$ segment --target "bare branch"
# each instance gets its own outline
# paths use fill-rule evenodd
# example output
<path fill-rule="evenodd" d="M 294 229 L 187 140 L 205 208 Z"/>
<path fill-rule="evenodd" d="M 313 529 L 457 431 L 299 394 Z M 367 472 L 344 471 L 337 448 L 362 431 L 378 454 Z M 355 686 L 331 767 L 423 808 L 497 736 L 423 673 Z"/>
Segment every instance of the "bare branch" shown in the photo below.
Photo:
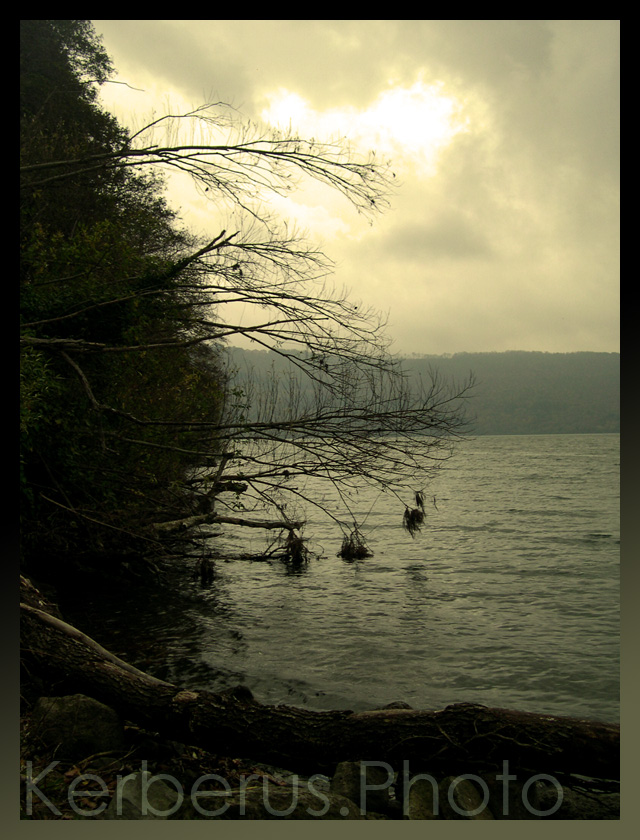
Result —
<path fill-rule="evenodd" d="M 383 317 L 328 285 L 332 262 L 298 235 L 273 220 L 263 204 L 269 195 L 290 193 L 303 179 L 313 179 L 346 197 L 358 210 L 371 214 L 387 206 L 394 173 L 372 156 L 359 159 L 342 139 L 324 144 L 243 124 L 217 103 L 182 115 L 171 114 L 152 119 L 115 151 L 28 164 L 21 171 L 24 189 L 36 191 L 67 179 L 78 179 L 95 172 L 161 170 L 188 173 L 200 191 L 218 206 L 230 204 L 239 220 L 208 241 L 187 249 L 137 285 L 113 286 L 122 290 L 28 322 L 22 345 L 61 354 L 78 375 L 92 410 L 120 418 L 124 426 L 105 432 L 124 445 L 183 454 L 206 469 L 191 474 L 185 482 L 187 515 L 152 526 L 159 533 L 191 530 L 208 523 L 223 522 L 265 528 L 299 528 L 303 523 L 228 516 L 195 510 L 234 489 L 255 504 L 283 510 L 286 495 L 315 504 L 312 492 L 292 486 L 290 478 L 329 481 L 338 491 L 356 534 L 357 526 L 344 492 L 365 482 L 399 498 L 404 492 L 414 494 L 451 454 L 451 445 L 464 429 L 463 401 L 471 383 L 448 389 L 436 378 L 421 392 L 411 388 L 399 361 L 391 355 Z M 211 420 L 148 416 L 144 412 L 104 404 L 96 397 L 88 376 L 68 354 L 140 354 L 179 348 L 191 353 L 201 345 L 220 348 L 240 335 L 270 353 L 279 366 L 271 378 L 238 377 L 226 370 L 224 405 Z M 169 330 L 144 335 L 139 342 L 89 340 L 55 332 L 105 308 L 164 299 L 170 304 L 175 322 Z M 133 436 L 125 431 L 127 422 L 139 428 L 175 429 L 189 434 L 188 443 Z M 245 316 L 239 324 L 223 317 L 231 304 L 242 306 Z"/>

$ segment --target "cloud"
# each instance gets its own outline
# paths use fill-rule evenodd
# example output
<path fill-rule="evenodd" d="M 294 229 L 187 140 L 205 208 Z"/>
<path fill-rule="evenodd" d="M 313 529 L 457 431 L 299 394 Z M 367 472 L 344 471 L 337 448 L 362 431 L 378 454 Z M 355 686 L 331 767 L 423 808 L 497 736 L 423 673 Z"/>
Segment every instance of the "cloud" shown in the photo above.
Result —
<path fill-rule="evenodd" d="M 498 349 L 579 350 L 617 350 L 619 334 L 619 20 L 306 20 L 280 21 L 216 21 L 94 21 L 117 65 L 130 85 L 148 88 L 148 96 L 120 91 L 121 105 L 140 115 L 153 101 L 161 110 L 163 93 L 190 108 L 210 96 L 229 101 L 251 119 L 294 124 L 313 136 L 342 133 L 363 150 L 391 156 L 398 175 L 391 211 L 369 226 L 337 200 L 316 189 L 277 202 L 277 211 L 295 218 L 320 237 L 337 266 L 336 284 L 350 286 L 355 297 L 388 313 L 398 348 L 408 352 L 449 352 Z M 205 223 L 207 210 L 202 207 L 197 218 Z"/>
<path fill-rule="evenodd" d="M 414 221 L 402 226 L 394 225 L 384 236 L 379 238 L 374 246 L 377 253 L 385 253 L 388 259 L 396 260 L 401 263 L 425 263 L 429 261 L 444 259 L 456 261 L 457 260 L 482 257 L 484 260 L 492 254 L 490 244 L 481 232 L 475 229 L 471 220 L 451 212 L 438 215 L 419 221 Z"/>

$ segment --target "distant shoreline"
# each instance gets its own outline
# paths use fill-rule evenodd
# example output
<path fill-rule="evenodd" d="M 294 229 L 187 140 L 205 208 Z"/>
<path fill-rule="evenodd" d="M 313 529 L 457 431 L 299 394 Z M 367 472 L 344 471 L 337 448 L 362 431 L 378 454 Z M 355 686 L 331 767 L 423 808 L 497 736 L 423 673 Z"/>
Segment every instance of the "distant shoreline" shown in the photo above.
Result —
<path fill-rule="evenodd" d="M 591 352 L 549 353 L 534 351 L 506 351 L 435 356 L 431 355 L 398 357 L 407 372 L 410 383 L 428 390 L 433 372 L 437 374 L 444 385 L 453 391 L 472 376 L 476 384 L 465 398 L 464 409 L 469 422 L 468 431 L 473 436 L 500 435 L 583 434 L 620 434 L 620 354 Z M 313 394 L 297 373 L 291 362 L 275 353 L 228 347 L 230 365 L 237 370 L 236 381 L 241 388 L 243 381 L 252 378 L 256 387 L 273 377 L 283 379 L 292 376 L 299 381 L 301 394 L 308 399 Z"/>

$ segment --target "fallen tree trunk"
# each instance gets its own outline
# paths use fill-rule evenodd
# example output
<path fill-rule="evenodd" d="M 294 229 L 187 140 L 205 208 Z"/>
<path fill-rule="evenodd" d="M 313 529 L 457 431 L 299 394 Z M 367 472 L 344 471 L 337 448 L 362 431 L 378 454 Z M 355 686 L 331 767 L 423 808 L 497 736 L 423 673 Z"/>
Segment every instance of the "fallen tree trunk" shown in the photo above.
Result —
<path fill-rule="evenodd" d="M 220 755 L 247 757 L 302 771 L 330 769 L 343 760 L 383 761 L 399 769 L 406 760 L 413 770 L 476 773 L 505 766 L 534 773 L 557 774 L 574 772 L 603 779 L 619 779 L 619 726 L 594 721 L 494 708 L 473 704 L 455 704 L 437 712 L 394 709 L 367 712 L 335 711 L 320 712 L 285 706 L 266 706 L 255 701 L 248 690 L 223 694 L 185 690 L 140 672 L 118 659 L 76 629 L 41 610 L 21 604 L 21 641 L 23 666 L 31 673 L 36 672 L 52 686 L 56 694 L 83 693 L 115 708 L 124 718 L 180 741 L 202 747 Z"/>
<path fill-rule="evenodd" d="M 228 516 L 212 512 L 204 514 L 200 514 L 176 520 L 153 524 L 150 529 L 157 534 L 163 534 L 181 531 L 201 525 L 216 524 L 227 524 L 270 530 L 298 530 L 304 525 L 304 521 L 295 521 L 287 522 L 279 520 L 255 520 L 238 517 Z"/>

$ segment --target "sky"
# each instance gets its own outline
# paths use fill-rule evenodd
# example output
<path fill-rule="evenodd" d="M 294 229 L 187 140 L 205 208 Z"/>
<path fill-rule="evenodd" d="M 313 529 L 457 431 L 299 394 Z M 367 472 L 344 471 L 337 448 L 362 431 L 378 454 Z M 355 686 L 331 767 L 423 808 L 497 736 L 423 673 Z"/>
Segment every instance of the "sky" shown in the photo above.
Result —
<path fill-rule="evenodd" d="M 338 197 L 305 187 L 271 205 L 283 218 L 301 225 L 335 264 L 334 283 L 348 290 L 350 299 L 374 307 L 386 316 L 394 351 L 403 355 L 520 350 L 554 352 L 619 352 L 619 20 L 93 20 L 93 24 L 116 68 L 116 83 L 103 86 L 103 103 L 123 124 L 138 128 L 153 116 L 221 100 L 231 105 L 243 118 L 273 127 L 292 127 L 305 137 L 346 136 L 355 152 L 375 150 L 379 159 L 390 159 L 397 177 L 388 209 L 369 223 Z M 206 200 L 175 184 L 170 198 L 191 230 L 216 235 Z"/>

